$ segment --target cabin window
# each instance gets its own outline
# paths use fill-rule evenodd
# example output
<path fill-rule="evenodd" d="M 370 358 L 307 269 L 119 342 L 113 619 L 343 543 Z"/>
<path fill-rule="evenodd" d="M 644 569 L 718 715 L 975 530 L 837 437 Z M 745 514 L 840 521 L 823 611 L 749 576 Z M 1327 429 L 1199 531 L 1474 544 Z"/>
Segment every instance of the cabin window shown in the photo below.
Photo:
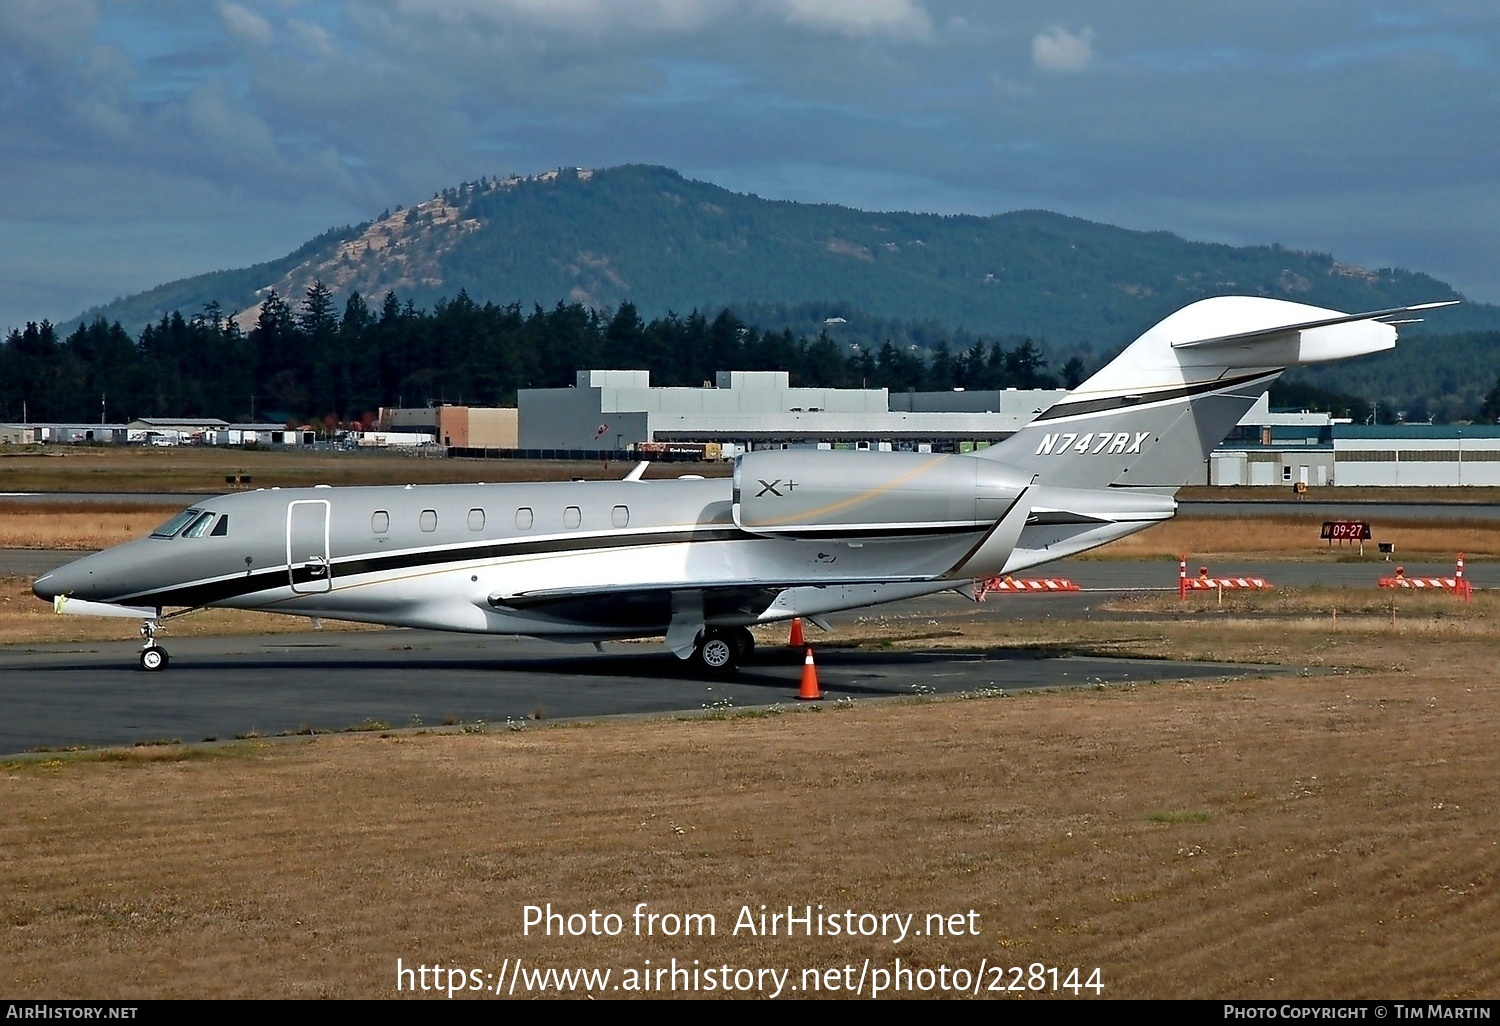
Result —
<path fill-rule="evenodd" d="M 522 507 L 517 510 L 515 519 L 516 527 L 520 530 L 529 530 L 533 525 L 534 519 L 533 510 L 528 507 Z"/>
<path fill-rule="evenodd" d="M 624 505 L 617 505 L 613 507 L 611 514 L 611 522 L 614 528 L 624 528 L 628 526 L 630 517 L 628 507 Z"/>
<path fill-rule="evenodd" d="M 420 512 L 419 519 L 419 527 L 422 532 L 429 533 L 436 531 L 438 523 L 438 516 L 435 510 L 428 509 Z"/>
<path fill-rule="evenodd" d="M 220 517 L 210 534 L 213 537 L 223 537 L 228 535 L 229 527 L 229 515 L 225 514 Z"/>
<path fill-rule="evenodd" d="M 182 537 L 195 539 L 204 536 L 216 516 L 211 512 L 204 512 L 191 523 L 182 533 Z"/>
<path fill-rule="evenodd" d="M 178 514 L 166 523 L 162 525 L 152 532 L 152 537 L 167 538 L 175 537 L 182 528 L 199 516 L 202 511 L 195 509 L 189 509 Z"/>
<path fill-rule="evenodd" d="M 481 508 L 474 508 L 469 511 L 467 520 L 469 530 L 476 532 L 483 530 L 485 525 L 485 511 Z"/>
<path fill-rule="evenodd" d="M 378 534 L 384 534 L 389 531 L 390 523 L 390 517 L 388 511 L 381 510 L 373 513 L 371 520 L 371 528 L 373 533 Z"/>
<path fill-rule="evenodd" d="M 575 506 L 569 506 L 565 508 L 563 515 L 563 523 L 565 528 L 570 529 L 575 529 L 579 527 L 581 523 L 581 511 L 579 507 Z"/>

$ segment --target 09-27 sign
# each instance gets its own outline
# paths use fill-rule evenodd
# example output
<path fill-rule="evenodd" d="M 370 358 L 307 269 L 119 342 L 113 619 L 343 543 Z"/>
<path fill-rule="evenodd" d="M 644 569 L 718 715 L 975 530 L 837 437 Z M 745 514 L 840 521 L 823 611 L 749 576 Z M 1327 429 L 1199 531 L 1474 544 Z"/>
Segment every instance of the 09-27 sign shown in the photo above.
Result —
<path fill-rule="evenodd" d="M 1324 540 L 1353 541 L 1363 541 L 1371 539 L 1371 528 L 1369 522 L 1352 520 L 1323 521 L 1320 538 Z"/>

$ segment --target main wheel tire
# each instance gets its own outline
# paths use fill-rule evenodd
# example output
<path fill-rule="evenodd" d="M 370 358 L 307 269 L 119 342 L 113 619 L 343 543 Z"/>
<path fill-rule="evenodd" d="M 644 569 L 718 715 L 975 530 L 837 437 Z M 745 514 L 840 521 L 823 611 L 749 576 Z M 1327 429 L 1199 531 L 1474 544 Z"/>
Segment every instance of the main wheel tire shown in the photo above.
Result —
<path fill-rule="evenodd" d="M 169 662 L 169 656 L 166 650 L 158 646 L 152 646 L 142 650 L 139 659 L 141 669 L 152 672 L 164 670 Z"/>
<path fill-rule="evenodd" d="M 710 633 L 694 649 L 694 659 L 702 669 L 715 674 L 727 674 L 734 671 L 738 662 L 738 654 L 737 647 L 732 637 L 717 633 Z"/>
<path fill-rule="evenodd" d="M 748 628 L 741 626 L 730 629 L 729 634 L 735 644 L 737 656 L 737 662 L 743 662 L 751 655 L 755 647 L 755 638 Z"/>

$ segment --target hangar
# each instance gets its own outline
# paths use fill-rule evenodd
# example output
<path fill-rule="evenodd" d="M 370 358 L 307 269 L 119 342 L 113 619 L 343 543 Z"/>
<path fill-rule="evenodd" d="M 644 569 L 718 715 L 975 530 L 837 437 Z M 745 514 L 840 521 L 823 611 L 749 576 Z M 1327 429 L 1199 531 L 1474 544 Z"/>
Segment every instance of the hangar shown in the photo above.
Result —
<path fill-rule="evenodd" d="M 946 449 L 989 444 L 1009 436 L 1064 394 L 1064 390 L 1022 390 L 893 393 L 887 389 L 793 388 L 787 371 L 722 371 L 701 387 L 652 387 L 648 370 L 586 370 L 578 372 L 575 387 L 521 390 L 518 394 L 520 449 L 621 450 L 646 442 L 727 444 L 730 450 L 818 444 L 890 449 Z"/>
<path fill-rule="evenodd" d="M 518 409 L 501 407 L 474 407 L 450 404 L 442 404 L 434 407 L 418 408 L 380 408 L 372 430 L 365 435 L 395 436 L 397 440 L 370 444 L 418 444 L 419 435 L 442 445 L 460 448 L 486 448 L 513 449 L 518 447 Z"/>
<path fill-rule="evenodd" d="M 1500 425 L 1406 425 L 1384 426 L 1340 425 L 1333 427 L 1332 448 L 1337 473 L 1336 484 L 1352 486 L 1500 486 Z"/>
<path fill-rule="evenodd" d="M 1432 425 L 1426 424 L 1356 425 L 1328 418 L 1326 414 L 1270 414 L 1268 418 L 1252 412 L 1235 432 L 1210 457 L 1208 483 L 1215 485 L 1289 486 L 1299 482 L 1313 486 L 1378 487 L 1500 486 L 1500 425 Z"/>

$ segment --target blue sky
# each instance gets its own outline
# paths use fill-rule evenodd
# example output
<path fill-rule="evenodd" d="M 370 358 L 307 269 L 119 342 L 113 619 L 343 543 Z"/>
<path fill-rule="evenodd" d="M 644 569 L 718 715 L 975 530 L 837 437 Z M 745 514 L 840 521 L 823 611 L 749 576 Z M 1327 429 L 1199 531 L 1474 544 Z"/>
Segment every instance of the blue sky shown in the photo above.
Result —
<path fill-rule="evenodd" d="M 0 329 L 35 317 L 68 318 L 86 306 L 186 275 L 280 256 L 318 232 L 482 175 L 645 161 L 764 196 L 877 208 L 986 214 L 1031 206 L 1209 241 L 1280 244 L 1332 253 L 1346 262 L 1427 270 L 1478 300 L 1500 301 L 1500 4 L 1472 2 L 1068 2 L 1048 4 L 943 0 L 8 0 L 0 5 Z"/>

